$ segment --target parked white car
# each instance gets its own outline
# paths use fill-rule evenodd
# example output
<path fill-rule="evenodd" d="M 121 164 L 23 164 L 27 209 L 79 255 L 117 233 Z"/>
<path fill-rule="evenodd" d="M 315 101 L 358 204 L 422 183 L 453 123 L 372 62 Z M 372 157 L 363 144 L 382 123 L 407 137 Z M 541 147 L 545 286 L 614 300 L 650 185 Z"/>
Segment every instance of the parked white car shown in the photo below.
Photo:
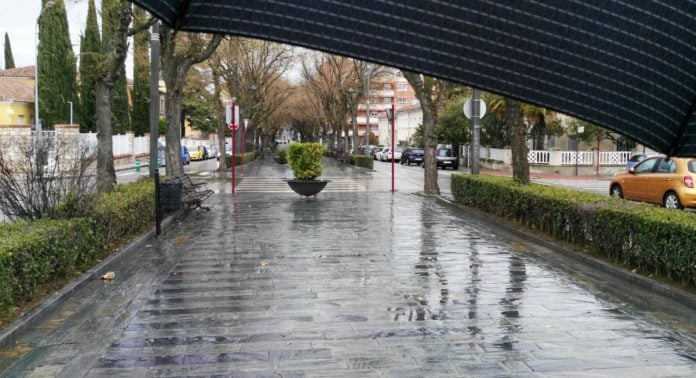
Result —
<path fill-rule="evenodd" d="M 395 147 L 395 149 L 394 158 L 397 162 L 401 160 L 403 149 L 402 147 Z M 387 154 L 387 161 L 391 162 L 390 161 L 392 160 L 392 153 L 390 149 Z"/>
<path fill-rule="evenodd" d="M 375 159 L 380 161 L 384 161 L 386 160 L 386 156 L 388 152 L 391 149 L 388 147 L 383 147 L 381 150 L 376 153 L 375 154 Z"/>

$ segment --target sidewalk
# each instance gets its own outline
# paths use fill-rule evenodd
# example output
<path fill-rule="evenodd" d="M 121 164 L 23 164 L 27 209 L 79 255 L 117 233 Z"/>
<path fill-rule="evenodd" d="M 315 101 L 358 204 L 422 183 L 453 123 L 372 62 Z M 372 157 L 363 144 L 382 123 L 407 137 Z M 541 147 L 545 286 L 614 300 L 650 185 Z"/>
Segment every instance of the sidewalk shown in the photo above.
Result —
<path fill-rule="evenodd" d="M 87 282 L 41 322 L 18 335 L 16 348 L 0 351 L 0 376 L 102 377 L 107 376 L 375 377 L 548 376 L 696 376 L 695 309 L 645 292 L 615 278 L 561 257 L 552 245 L 539 243 L 476 214 L 441 204 L 437 199 L 408 192 L 389 193 L 371 181 L 386 181 L 376 173 L 338 164 L 327 164 L 324 175 L 358 183 L 362 191 L 321 192 L 316 199 L 303 199 L 293 193 L 240 192 L 232 196 L 228 179 L 207 180 L 216 193 L 209 201 L 211 211 L 195 211 L 174 223 L 159 239 L 149 239 L 108 267 L 117 277 L 109 283 L 95 279 Z M 245 176 L 281 180 L 288 177 L 288 168 L 267 159 L 245 165 Z"/>

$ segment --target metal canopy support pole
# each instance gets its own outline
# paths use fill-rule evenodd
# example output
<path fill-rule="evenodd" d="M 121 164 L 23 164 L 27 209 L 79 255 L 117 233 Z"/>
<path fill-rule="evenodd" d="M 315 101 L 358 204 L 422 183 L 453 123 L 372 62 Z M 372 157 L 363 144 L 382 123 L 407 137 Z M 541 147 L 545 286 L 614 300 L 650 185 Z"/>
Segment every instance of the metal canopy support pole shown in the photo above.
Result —
<path fill-rule="evenodd" d="M 149 174 L 153 178 L 158 167 L 158 161 L 159 151 L 158 147 L 159 121 L 159 61 L 160 51 L 159 28 L 159 23 L 154 23 L 152 27 L 150 46 L 150 57 L 151 61 L 150 66 L 150 110 L 149 108 L 150 143 Z"/>
<path fill-rule="evenodd" d="M 365 145 L 365 155 L 369 155 L 368 147 L 369 145 L 370 121 L 370 90 L 371 70 L 368 69 L 366 77 L 365 95 L 366 99 L 366 114 Z"/>
<path fill-rule="evenodd" d="M 233 99 L 232 106 L 232 128 L 231 132 L 232 136 L 231 161 L 231 177 L 232 194 L 235 195 L 235 180 L 236 152 L 236 138 L 237 128 L 235 128 L 236 112 L 236 103 Z"/>
<path fill-rule="evenodd" d="M 473 136 L 473 140 L 472 142 L 473 146 L 471 160 L 471 174 L 475 175 L 479 175 L 479 162 L 480 134 L 480 90 L 473 88 L 472 100 L 471 102 L 472 108 L 471 115 L 472 113 Z"/>
<path fill-rule="evenodd" d="M 395 120 L 396 116 L 395 109 L 395 104 L 392 100 L 391 109 L 391 137 L 391 146 L 392 156 L 391 169 L 392 183 L 391 181 L 392 187 L 392 193 L 396 192 L 395 191 L 395 164 L 394 159 L 395 155 L 394 151 L 395 145 Z"/>

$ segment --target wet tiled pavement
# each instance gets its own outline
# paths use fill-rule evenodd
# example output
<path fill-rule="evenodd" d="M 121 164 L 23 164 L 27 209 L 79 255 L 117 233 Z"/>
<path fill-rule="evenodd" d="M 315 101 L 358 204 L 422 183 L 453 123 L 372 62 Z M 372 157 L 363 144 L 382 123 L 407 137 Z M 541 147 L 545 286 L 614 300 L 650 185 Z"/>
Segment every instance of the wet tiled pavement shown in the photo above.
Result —
<path fill-rule="evenodd" d="M 210 198 L 211 212 L 197 211 L 114 267 L 115 282 L 94 281 L 84 287 L 45 321 L 21 335 L 18 348 L 0 353 L 2 376 L 123 377 L 158 376 L 315 377 L 558 376 L 696 376 L 695 310 L 689 308 L 680 319 L 661 312 L 670 301 L 650 303 L 618 297 L 603 289 L 614 284 L 586 277 L 580 267 L 557 266 L 551 250 L 506 232 L 470 213 L 442 205 L 434 199 L 403 192 L 392 194 L 371 184 L 369 174 L 348 172 L 361 189 L 321 193 L 316 200 L 304 200 L 291 193 L 243 192 L 233 197 L 223 181 L 216 188 L 221 192 Z M 286 173 L 276 167 L 260 165 L 246 172 L 281 177 Z M 326 176 L 341 174 L 330 170 Z"/>

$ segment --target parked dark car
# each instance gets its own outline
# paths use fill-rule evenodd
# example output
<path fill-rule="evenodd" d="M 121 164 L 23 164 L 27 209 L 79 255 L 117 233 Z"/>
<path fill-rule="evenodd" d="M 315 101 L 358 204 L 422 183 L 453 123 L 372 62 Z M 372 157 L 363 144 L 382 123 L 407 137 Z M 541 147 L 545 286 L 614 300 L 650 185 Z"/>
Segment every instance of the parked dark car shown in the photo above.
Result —
<path fill-rule="evenodd" d="M 452 168 L 453 170 L 457 170 L 459 166 L 459 162 L 458 158 L 454 152 L 451 148 L 441 148 L 436 151 L 436 167 L 442 167 L 443 169 Z"/>
<path fill-rule="evenodd" d="M 401 157 L 400 164 L 406 164 L 410 166 L 412 164 L 420 165 L 423 164 L 424 155 L 424 151 L 422 148 L 414 147 L 410 147 L 405 149 L 402 153 Z"/>

